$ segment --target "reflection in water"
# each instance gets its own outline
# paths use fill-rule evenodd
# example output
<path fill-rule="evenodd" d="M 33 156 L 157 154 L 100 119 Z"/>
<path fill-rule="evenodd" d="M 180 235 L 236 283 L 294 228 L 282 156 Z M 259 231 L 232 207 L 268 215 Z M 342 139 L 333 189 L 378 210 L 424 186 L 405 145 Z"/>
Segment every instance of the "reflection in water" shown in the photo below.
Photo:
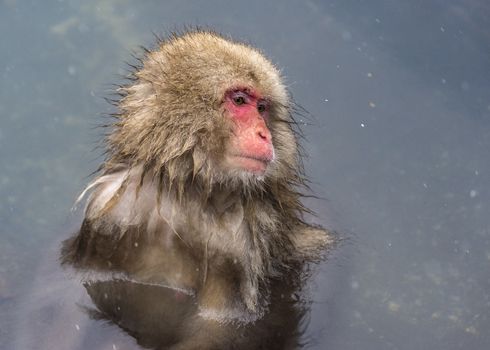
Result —
<path fill-rule="evenodd" d="M 247 323 L 218 321 L 200 316 L 196 294 L 159 284 L 142 282 L 124 277 L 120 273 L 113 276 L 90 269 L 77 272 L 70 268 L 60 269 L 53 248 L 50 252 L 51 258 L 40 267 L 32 292 L 21 300 L 15 310 L 16 315 L 13 334 L 2 336 L 2 349 L 17 350 L 48 350 L 56 349 L 85 350 L 90 349 L 135 350 L 144 348 L 155 349 L 296 349 L 303 348 L 310 338 L 303 335 L 307 325 L 304 317 L 309 310 L 309 304 L 302 296 L 300 281 L 287 279 L 271 281 L 271 294 L 267 313 L 259 320 Z"/>
<path fill-rule="evenodd" d="M 186 282 L 194 275 L 188 271 L 195 270 L 194 277 L 199 278 L 199 270 L 183 247 L 178 246 L 179 239 L 174 235 L 173 250 L 164 251 L 166 242 L 160 236 L 138 235 L 136 229 L 126 233 L 116 242 L 109 237 L 91 234 L 84 222 L 78 235 L 64 242 L 62 252 L 62 264 L 76 267 L 64 270 L 75 275 L 74 281 L 80 280 L 91 300 L 69 301 L 75 304 L 91 319 L 87 323 L 106 321 L 118 326 L 125 332 L 134 337 L 140 346 L 155 349 L 291 349 L 302 348 L 304 341 L 301 337 L 303 317 L 308 310 L 307 303 L 300 295 L 306 273 L 290 273 L 287 278 L 271 279 L 269 301 L 266 307 L 267 311 L 260 319 L 245 323 L 242 318 L 216 319 L 214 314 L 203 312 L 200 292 L 190 288 L 178 288 L 177 284 L 186 287 Z M 236 289 L 240 285 L 232 271 L 228 270 L 228 279 L 225 283 Z M 103 339 L 104 335 L 88 331 L 87 336 Z M 94 346 L 101 346 L 96 340 Z M 214 282 L 208 278 L 207 284 Z M 78 289 L 83 288 L 76 282 Z"/>
<path fill-rule="evenodd" d="M 137 339 L 138 344 L 146 348 L 159 349 L 293 349 L 299 348 L 301 320 L 306 308 L 289 287 L 279 285 L 275 288 L 270 310 L 261 320 L 246 325 L 234 323 L 222 323 L 199 316 L 195 297 L 181 291 L 162 286 L 145 284 L 124 280 L 113 280 L 109 281 L 87 282 L 84 285 L 94 304 L 94 308 L 84 308 L 93 319 L 107 320 L 117 325 L 126 332 Z"/>

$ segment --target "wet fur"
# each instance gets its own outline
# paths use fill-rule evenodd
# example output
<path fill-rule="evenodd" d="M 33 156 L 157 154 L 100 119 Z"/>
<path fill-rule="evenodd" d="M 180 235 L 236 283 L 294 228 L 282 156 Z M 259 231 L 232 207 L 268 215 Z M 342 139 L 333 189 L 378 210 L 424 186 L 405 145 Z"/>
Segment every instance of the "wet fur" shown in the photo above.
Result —
<path fill-rule="evenodd" d="M 193 31 L 162 40 L 155 51 L 148 51 L 142 61 L 142 66 L 135 70 L 129 84 L 120 88 L 119 112 L 107 138 L 107 157 L 97 178 L 87 187 L 88 197 L 84 223 L 79 233 L 64 244 L 62 261 L 78 268 L 124 272 L 135 279 L 187 289 L 197 294 L 202 316 L 217 319 L 257 319 L 267 309 L 270 279 L 286 274 L 292 278 L 300 275 L 305 263 L 319 260 L 332 239 L 324 229 L 306 224 L 302 217 L 308 210 L 300 203 L 304 185 L 289 98 L 278 71 L 259 51 L 249 46 L 231 41 L 211 32 Z M 230 123 L 222 107 L 223 96 L 230 87 L 252 87 L 262 93 L 271 103 L 270 117 L 267 123 L 272 135 L 276 158 L 262 177 L 238 170 L 226 170 L 222 165 L 223 152 L 232 133 Z"/>

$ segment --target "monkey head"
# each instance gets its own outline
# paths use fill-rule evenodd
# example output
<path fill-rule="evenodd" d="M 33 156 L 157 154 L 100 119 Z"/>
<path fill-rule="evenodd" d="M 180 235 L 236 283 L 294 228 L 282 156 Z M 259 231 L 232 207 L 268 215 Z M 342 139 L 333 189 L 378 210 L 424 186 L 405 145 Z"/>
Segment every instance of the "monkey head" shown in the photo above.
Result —
<path fill-rule="evenodd" d="M 291 177 L 297 166 L 297 144 L 292 129 L 288 95 L 275 66 L 255 48 L 229 41 L 214 33 L 197 31 L 184 34 L 161 42 L 157 50 L 149 52 L 141 61 L 142 66 L 132 74 L 132 82 L 119 90 L 122 96 L 119 106 L 120 110 L 115 127 L 108 139 L 111 157 L 106 165 L 123 163 L 132 167 L 139 164 L 146 168 L 164 172 L 168 183 L 185 180 L 190 178 L 208 183 L 233 184 L 258 184 L 271 178 L 282 180 Z"/>

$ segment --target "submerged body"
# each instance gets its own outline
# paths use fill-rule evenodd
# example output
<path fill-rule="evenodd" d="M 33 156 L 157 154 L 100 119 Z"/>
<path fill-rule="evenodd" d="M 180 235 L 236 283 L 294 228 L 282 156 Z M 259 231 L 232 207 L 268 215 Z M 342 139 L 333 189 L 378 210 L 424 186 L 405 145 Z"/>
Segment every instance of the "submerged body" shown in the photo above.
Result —
<path fill-rule="evenodd" d="M 257 50 L 208 32 L 190 32 L 161 42 L 155 51 L 149 51 L 131 78 L 131 83 L 120 89 L 119 113 L 107 139 L 108 155 L 99 175 L 87 188 L 90 193 L 83 223 L 79 233 L 64 243 L 62 261 L 79 269 L 121 274 L 137 282 L 164 285 L 196 297 L 200 316 L 211 320 L 248 322 L 260 319 L 269 308 L 271 290 L 275 281 L 288 278 L 292 287 L 300 281 L 305 264 L 319 260 L 332 239 L 324 229 L 304 223 L 303 214 L 308 211 L 301 203 L 303 181 L 289 98 L 276 68 Z"/>

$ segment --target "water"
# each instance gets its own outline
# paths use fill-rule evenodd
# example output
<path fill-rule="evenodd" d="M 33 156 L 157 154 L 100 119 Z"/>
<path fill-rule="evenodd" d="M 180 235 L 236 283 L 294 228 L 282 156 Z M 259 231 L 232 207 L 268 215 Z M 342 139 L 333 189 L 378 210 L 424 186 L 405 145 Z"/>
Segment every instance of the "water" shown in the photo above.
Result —
<path fill-rule="evenodd" d="M 484 349 L 490 347 L 490 191 L 490 59 L 490 7 L 485 0 L 380 1 L 284 1 L 275 3 L 208 1 L 204 9 L 201 2 L 149 1 L 140 4 L 126 1 L 45 2 L 5 0 L 0 3 L 0 217 L 0 340 L 0 349 L 18 349 L 35 333 L 25 325 L 32 309 L 31 300 L 60 300 L 74 292 L 73 286 L 60 287 L 49 277 L 55 268 L 59 242 L 76 229 L 80 214 L 70 214 L 70 206 L 101 159 L 97 146 L 101 131 L 94 128 L 112 108 L 103 99 L 125 73 L 124 61 L 131 61 L 131 52 L 154 41 L 153 34 L 181 28 L 183 24 L 207 26 L 260 47 L 282 69 L 294 98 L 312 114 L 305 118 L 306 169 L 313 182 L 313 190 L 324 199 L 307 203 L 317 211 L 319 222 L 340 232 L 347 239 L 317 271 L 307 290 L 313 302 L 304 336 L 311 349 Z M 77 334 L 81 325 L 73 321 L 74 337 L 48 325 L 70 321 L 77 315 L 55 316 L 46 308 L 40 323 L 53 344 L 61 344 L 65 334 L 83 347 L 83 339 L 110 339 L 99 348 L 111 348 L 111 339 L 125 339 L 127 349 L 138 346 L 114 326 L 102 328 L 92 323 Z"/>

